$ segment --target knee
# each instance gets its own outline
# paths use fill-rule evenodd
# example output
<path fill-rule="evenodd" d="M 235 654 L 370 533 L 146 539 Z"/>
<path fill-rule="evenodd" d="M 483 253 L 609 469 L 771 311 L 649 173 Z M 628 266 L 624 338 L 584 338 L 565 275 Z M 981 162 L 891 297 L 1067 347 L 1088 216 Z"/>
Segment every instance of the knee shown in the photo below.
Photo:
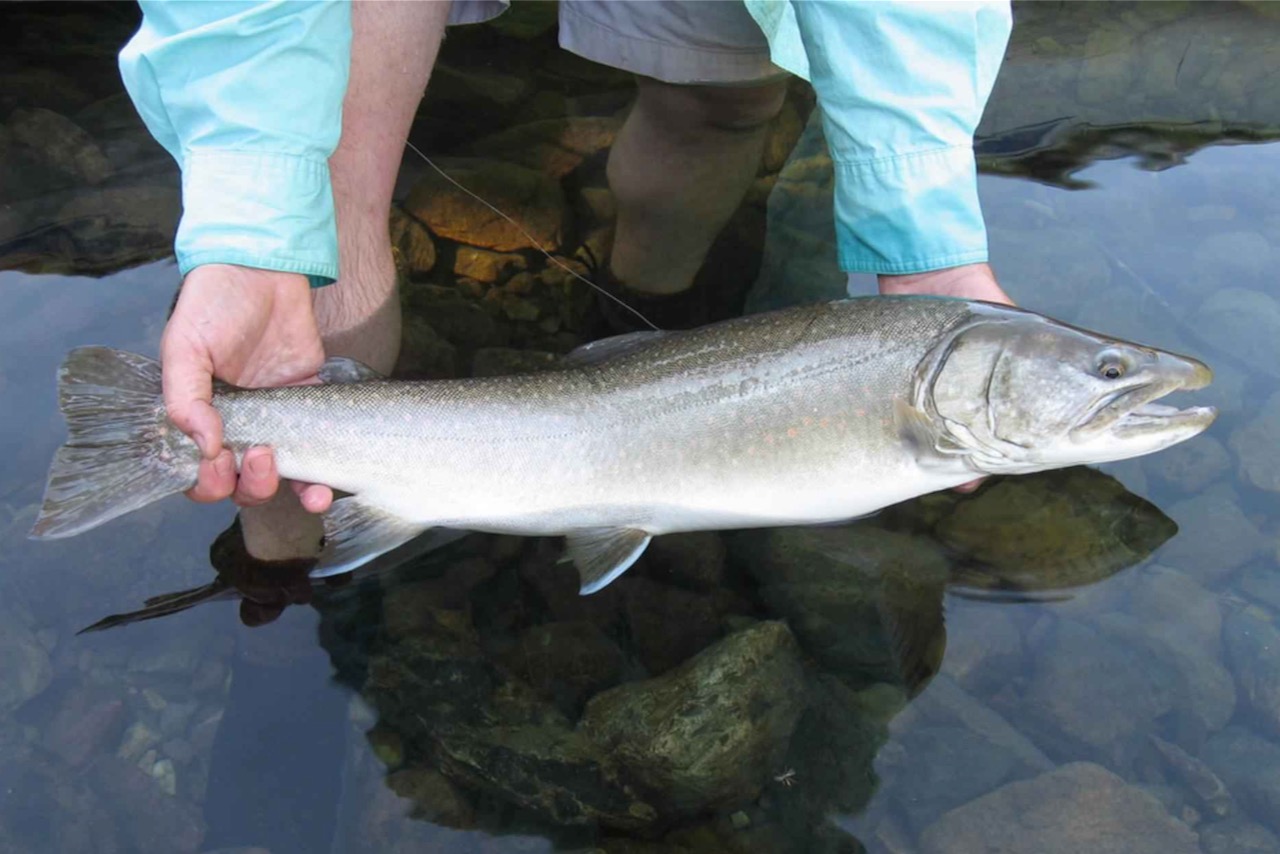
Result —
<path fill-rule="evenodd" d="M 656 120 L 686 129 L 699 128 L 731 133 L 750 133 L 763 128 L 778 114 L 785 99 L 787 83 L 784 79 L 746 86 L 678 85 L 642 78 L 639 85 L 638 105 L 648 111 Z"/>

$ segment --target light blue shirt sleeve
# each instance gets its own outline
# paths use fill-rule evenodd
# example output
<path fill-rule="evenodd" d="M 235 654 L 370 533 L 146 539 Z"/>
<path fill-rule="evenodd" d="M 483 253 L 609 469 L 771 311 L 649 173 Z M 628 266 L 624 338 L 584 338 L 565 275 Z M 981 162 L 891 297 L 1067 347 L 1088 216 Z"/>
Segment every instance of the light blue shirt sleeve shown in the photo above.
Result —
<path fill-rule="evenodd" d="M 347 2 L 231 2 L 227 0 L 142 0 L 144 23 L 120 54 L 120 68 L 127 89 L 149 130 L 177 161 L 182 171 L 183 214 L 176 236 L 176 253 L 182 274 L 201 264 L 222 263 L 306 274 L 315 285 L 332 282 L 338 274 L 338 249 L 334 206 L 327 162 L 340 137 L 342 100 L 346 90 L 351 38 L 350 8 Z"/>
<path fill-rule="evenodd" d="M 845 271 L 890 274 L 920 272 L 987 260 L 987 240 L 977 192 L 973 137 L 1000 65 L 1011 29 L 1011 14 L 1007 2 L 890 3 L 835 0 L 746 0 L 747 6 L 768 37 L 774 63 L 810 80 L 817 94 L 836 177 L 835 212 L 839 259 Z"/>

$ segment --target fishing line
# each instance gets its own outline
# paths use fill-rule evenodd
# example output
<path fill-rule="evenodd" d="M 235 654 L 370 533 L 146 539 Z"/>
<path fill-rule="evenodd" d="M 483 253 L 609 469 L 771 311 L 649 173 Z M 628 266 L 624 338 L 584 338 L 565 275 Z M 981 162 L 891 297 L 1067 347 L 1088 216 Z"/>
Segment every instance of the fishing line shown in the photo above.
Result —
<path fill-rule="evenodd" d="M 612 293 L 573 270 L 556 258 L 546 249 L 518 222 L 449 175 L 411 142 L 406 140 L 405 145 L 429 165 L 433 170 L 451 184 L 485 206 L 513 226 L 537 249 L 552 263 L 629 312 L 654 331 L 662 331 L 640 312 Z"/>

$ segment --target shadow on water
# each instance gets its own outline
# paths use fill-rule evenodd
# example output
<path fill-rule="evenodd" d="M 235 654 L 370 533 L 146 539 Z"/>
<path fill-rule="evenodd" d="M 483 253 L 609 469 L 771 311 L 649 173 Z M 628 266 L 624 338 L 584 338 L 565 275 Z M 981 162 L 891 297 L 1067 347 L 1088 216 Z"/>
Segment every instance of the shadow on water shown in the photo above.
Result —
<path fill-rule="evenodd" d="M 0 445 L 13 464 L 0 479 L 0 851 L 192 851 L 255 844 L 276 852 L 605 850 L 609 852 L 1099 850 L 1097 833 L 1131 851 L 1280 851 L 1280 673 L 1275 541 L 1280 524 L 1280 305 L 1270 284 L 1280 230 L 1280 150 L 1266 145 L 1280 127 L 1276 63 L 1280 18 L 1267 4 L 1020 4 L 1014 39 L 977 140 L 994 265 L 1018 302 L 1064 320 L 1205 358 L 1218 374 L 1208 394 L 1223 414 L 1208 436 L 1145 460 L 988 482 L 976 495 L 930 495 L 849 525 L 661 537 L 622 580 L 584 599 L 557 542 L 476 535 L 323 584 L 306 578 L 305 565 L 264 567 L 246 559 L 230 514 L 169 501 L 67 544 L 25 543 L 47 461 L 61 437 L 51 377 L 64 350 L 91 341 L 153 351 L 177 278 L 168 258 L 178 211 L 177 174 L 121 93 L 112 57 L 137 22 L 132 7 L 10 6 L 0 43 L 0 312 L 12 320 L 0 328 Z M 513 215 L 563 263 L 586 275 L 608 251 L 613 210 L 603 163 L 633 93 L 630 79 L 555 50 L 551 6 L 520 6 L 497 23 L 451 34 L 412 137 L 458 179 Z M 597 298 L 499 222 L 470 216 L 472 202 L 406 158 L 391 220 L 407 318 L 399 375 L 440 378 L 540 369 L 602 329 Z M 849 285 L 831 257 L 830 171 L 807 89 L 796 84 L 770 132 L 758 178 L 713 251 L 715 311 L 726 314 L 843 295 Z M 101 617 L 137 601 L 143 610 Z"/>

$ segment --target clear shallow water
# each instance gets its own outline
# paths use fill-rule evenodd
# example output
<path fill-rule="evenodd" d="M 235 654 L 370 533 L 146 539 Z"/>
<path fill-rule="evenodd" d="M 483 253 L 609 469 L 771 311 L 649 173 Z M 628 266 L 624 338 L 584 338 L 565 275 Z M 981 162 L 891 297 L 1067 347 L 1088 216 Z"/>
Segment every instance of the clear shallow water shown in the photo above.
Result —
<path fill-rule="evenodd" d="M 1219 374 L 1209 395 L 1224 413 L 1208 434 L 1175 451 L 1102 469 L 1120 482 L 1084 472 L 995 483 L 971 500 L 935 496 L 848 528 L 673 537 L 604 594 L 579 600 L 554 543 L 475 536 L 386 575 L 329 588 L 235 576 L 266 604 L 215 601 L 167 618 L 77 637 L 76 630 L 155 596 L 211 582 L 210 546 L 232 520 L 231 508 L 197 508 L 174 499 L 65 543 L 25 541 L 48 461 L 62 436 L 52 378 L 63 353 L 76 344 L 103 343 L 153 354 L 177 277 L 163 259 L 99 278 L 0 272 L 0 441 L 7 464 L 0 482 L 0 779 L 0 850 L 191 851 L 256 844 L 272 850 L 641 851 L 966 851 L 1002 839 L 1015 851 L 1100 850 L 1088 827 L 1106 828 L 1121 850 L 1276 851 L 1280 802 L 1280 586 L 1275 583 L 1279 417 L 1264 405 L 1278 389 L 1275 239 L 1280 230 L 1280 147 L 1235 145 L 1196 149 L 1175 169 L 1143 171 L 1141 154 L 1072 167 L 1088 190 L 1004 177 L 982 178 L 996 271 L 1019 303 L 1066 320 L 1201 357 Z M 474 280 L 454 288 L 457 250 L 437 239 L 438 264 L 414 278 L 406 371 L 436 375 L 516 362 L 512 350 L 556 351 L 584 332 L 584 302 Z M 127 245 L 135 261 L 159 232 L 133 208 L 107 207 L 131 227 L 88 232 L 60 214 L 71 196 L 118 201 L 113 190 L 169 187 L 169 168 L 113 121 L 94 120 L 99 81 L 85 104 L 48 106 L 96 129 L 117 173 L 96 192 L 66 180 L 56 207 L 35 183 L 3 208 L 22 215 L 3 245 L 102 267 L 104 247 Z M 626 91 L 572 65 L 555 67 L 573 109 L 607 115 Z M 514 49 L 486 55 L 500 40 L 473 34 L 445 58 L 459 68 L 509 70 Z M 447 153 L 496 113 L 490 106 L 438 133 Z M 674 773 L 712 745 L 732 745 L 700 774 Z M 601 186 L 591 161 L 565 179 L 570 188 Z M 1059 42 L 1094 25 L 1073 10 Z M 712 698 L 698 692 L 719 675 L 736 688 Z M 261 626 L 281 599 L 306 600 Z M 227 568 L 235 549 L 222 540 L 214 562 Z M 1179 107 L 1219 113 L 1213 97 Z M 62 242 L 46 242 L 50 222 L 63 224 Z M 819 268 L 805 282 L 834 281 Z"/>

